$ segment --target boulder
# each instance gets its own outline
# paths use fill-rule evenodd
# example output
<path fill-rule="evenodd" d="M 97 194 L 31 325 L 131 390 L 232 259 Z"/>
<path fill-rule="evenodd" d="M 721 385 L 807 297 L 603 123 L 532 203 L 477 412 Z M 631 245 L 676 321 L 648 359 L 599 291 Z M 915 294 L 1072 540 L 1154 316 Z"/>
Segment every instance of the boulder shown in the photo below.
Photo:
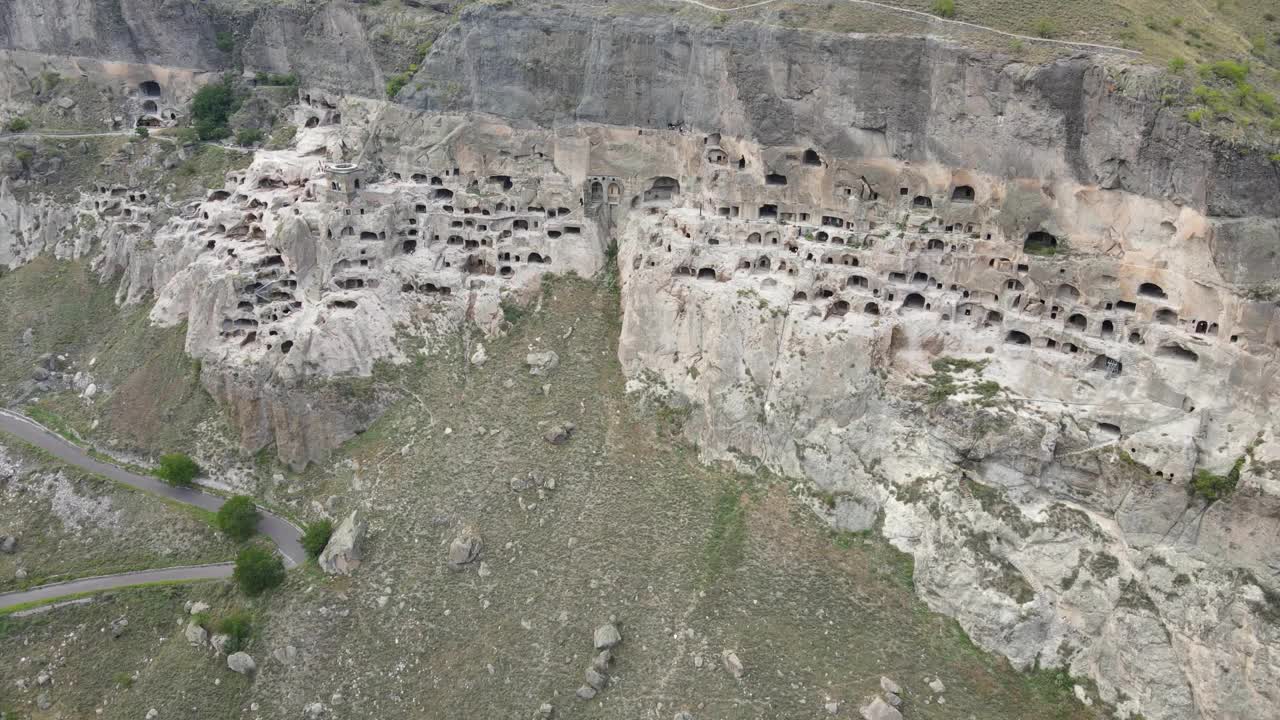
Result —
<path fill-rule="evenodd" d="M 192 615 L 208 612 L 210 608 L 209 604 L 201 601 L 198 601 L 191 604 L 189 608 L 189 613 Z"/>
<path fill-rule="evenodd" d="M 193 622 L 189 622 L 185 629 L 184 634 L 190 645 L 202 647 L 206 645 L 208 641 L 208 633 L 203 627 Z"/>
<path fill-rule="evenodd" d="M 592 668 L 601 673 L 607 673 L 612 660 L 612 654 L 610 650 L 603 650 L 594 657 L 592 664 Z"/>
<path fill-rule="evenodd" d="M 901 686 L 893 680 L 883 675 L 880 679 L 880 686 L 883 691 L 887 693 L 892 693 L 897 695 L 901 695 Z"/>
<path fill-rule="evenodd" d="M 227 645 L 230 641 L 230 636 L 226 634 L 222 634 L 213 634 L 209 639 L 210 644 L 214 651 L 219 655 L 225 654 Z"/>
<path fill-rule="evenodd" d="M 553 445 L 562 445 L 568 441 L 576 429 L 576 426 L 572 423 L 564 423 L 556 426 L 544 434 L 544 440 Z"/>
<path fill-rule="evenodd" d="M 325 706 L 319 702 L 314 702 L 305 706 L 303 710 L 303 715 L 306 720 L 320 720 L 325 717 L 327 710 Z"/>
<path fill-rule="evenodd" d="M 15 554 L 17 547 L 17 536 L 0 536 L 0 553 L 9 554 Z"/>
<path fill-rule="evenodd" d="M 553 706 L 549 703 L 543 703 L 539 708 L 539 716 L 545 720 L 550 718 L 553 716 L 554 710 Z"/>
<path fill-rule="evenodd" d="M 128 624 L 128 620 L 124 617 L 120 617 L 111 623 L 110 628 L 110 633 L 113 638 L 118 638 L 122 636 L 127 628 Z"/>
<path fill-rule="evenodd" d="M 479 343 L 470 358 L 470 362 L 477 367 L 483 366 L 488 361 L 487 353 L 483 343 Z"/>
<path fill-rule="evenodd" d="M 318 558 L 318 564 L 325 573 L 332 575 L 349 575 L 360 565 L 364 540 L 368 524 L 362 520 L 358 510 L 352 512 L 339 526 Z"/>
<path fill-rule="evenodd" d="M 553 351 L 545 351 L 541 352 L 531 352 L 526 355 L 526 363 L 529 367 L 530 375 L 537 376 L 547 375 L 557 367 L 559 363 L 558 355 Z"/>
<path fill-rule="evenodd" d="M 607 677 L 601 673 L 589 667 L 585 672 L 585 680 L 588 685 L 597 691 L 603 689 L 607 682 Z"/>
<path fill-rule="evenodd" d="M 447 563 L 452 570 L 460 571 L 479 557 L 482 549 L 482 539 L 468 530 L 464 530 L 463 534 L 455 538 L 450 545 L 447 557 Z"/>
<path fill-rule="evenodd" d="M 864 720 L 902 720 L 902 715 L 897 709 L 889 705 L 882 698 L 876 698 L 869 704 L 861 708 L 861 714 Z"/>
<path fill-rule="evenodd" d="M 936 693 L 941 693 L 945 692 L 945 685 L 939 678 L 935 678 L 935 679 L 929 682 L 929 686 L 932 691 Z"/>
<path fill-rule="evenodd" d="M 595 689 L 588 685 L 583 685 L 576 691 L 575 695 L 580 699 L 586 701 L 593 699 L 597 693 Z"/>
<path fill-rule="evenodd" d="M 735 679 L 740 678 L 745 674 L 745 669 L 736 652 L 726 650 L 722 656 L 722 662 L 725 669 L 731 673 Z"/>
<path fill-rule="evenodd" d="M 616 646 L 622 642 L 622 637 L 616 626 L 612 623 L 608 623 L 597 628 L 594 632 L 594 645 L 597 650 L 607 650 Z"/>
<path fill-rule="evenodd" d="M 243 675 L 252 675 L 256 670 L 256 664 L 251 656 L 244 652 L 236 652 L 227 657 L 227 666 L 233 671 Z"/>

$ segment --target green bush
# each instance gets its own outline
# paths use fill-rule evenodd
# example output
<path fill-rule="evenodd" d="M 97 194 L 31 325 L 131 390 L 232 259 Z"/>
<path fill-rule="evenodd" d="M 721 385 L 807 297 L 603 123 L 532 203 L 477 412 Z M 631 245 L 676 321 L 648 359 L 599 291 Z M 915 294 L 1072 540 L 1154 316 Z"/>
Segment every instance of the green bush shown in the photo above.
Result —
<path fill-rule="evenodd" d="M 228 124 L 228 118 L 239 107 L 239 99 L 228 81 L 208 84 L 199 89 L 193 98 L 192 115 L 195 128 L 201 140 L 217 140 L 227 137 L 231 134 Z"/>
<path fill-rule="evenodd" d="M 217 527 L 232 538 L 238 541 L 245 541 L 256 532 L 259 516 L 259 512 L 252 498 L 245 495 L 238 495 L 227 500 L 217 512 L 215 520 Z"/>
<path fill-rule="evenodd" d="M 1232 493 L 1238 484 L 1242 470 L 1246 460 L 1246 456 L 1240 456 L 1226 475 L 1217 475 L 1204 469 L 1198 470 L 1195 474 L 1192 481 L 1192 488 L 1193 492 L 1211 502 L 1218 500 Z"/>
<path fill-rule="evenodd" d="M 333 531 L 332 521 L 326 519 L 306 524 L 301 542 L 309 558 L 314 559 L 318 558 L 328 543 Z"/>
<path fill-rule="evenodd" d="M 411 73 L 405 72 L 391 76 L 386 83 L 386 91 L 388 99 L 393 99 L 409 81 L 411 78 Z"/>
<path fill-rule="evenodd" d="M 144 126 L 140 126 L 135 129 L 135 134 L 140 138 L 145 138 L 149 137 L 149 129 Z"/>
<path fill-rule="evenodd" d="M 1244 82 L 1250 71 L 1248 64 L 1234 61 L 1229 60 L 1221 60 L 1208 64 L 1200 66 L 1201 75 L 1215 77 L 1235 83 L 1240 83 Z"/>
<path fill-rule="evenodd" d="M 223 52 L 229 53 L 235 48 L 234 36 L 229 32 L 223 31 L 216 33 L 215 40 L 216 47 Z"/>
<path fill-rule="evenodd" d="M 932 6 L 933 13 L 944 18 L 951 18 L 955 16 L 956 12 L 954 0 L 935 0 Z"/>
<path fill-rule="evenodd" d="M 245 146 L 250 146 L 258 144 L 263 140 L 264 136 L 263 132 L 257 129 L 247 128 L 239 130 L 236 134 L 236 140 L 238 145 Z"/>
<path fill-rule="evenodd" d="M 7 129 L 11 132 L 23 132 L 27 130 L 31 127 L 30 121 L 23 117 L 14 117 L 7 123 Z"/>
<path fill-rule="evenodd" d="M 1041 38 L 1051 38 L 1055 35 L 1057 31 L 1055 23 L 1050 18 L 1039 18 L 1033 26 L 1034 34 Z"/>
<path fill-rule="evenodd" d="M 158 467 L 155 471 L 156 475 L 172 485 L 182 487 L 190 486 L 201 470 L 193 459 L 182 453 L 172 453 L 161 456 Z"/>
<path fill-rule="evenodd" d="M 285 576 L 284 564 L 278 555 L 270 550 L 256 545 L 245 548 L 238 554 L 233 573 L 233 578 L 243 593 L 250 596 L 256 596 L 283 583 Z"/>
<path fill-rule="evenodd" d="M 179 142 L 183 145 L 193 145 L 200 141 L 199 135 L 195 128 L 182 128 L 177 131 L 176 136 Z"/>
<path fill-rule="evenodd" d="M 220 619 L 217 628 L 219 633 L 227 635 L 229 639 L 225 649 L 228 654 L 237 652 L 245 648 L 252 631 L 252 624 L 249 614 L 241 611 L 237 611 L 229 614 Z"/>
<path fill-rule="evenodd" d="M 1197 108 L 1190 110 L 1186 113 L 1186 118 L 1188 122 L 1195 124 L 1200 124 L 1204 121 L 1206 112 L 1204 109 Z"/>
<path fill-rule="evenodd" d="M 1168 67 L 1169 71 L 1176 74 L 1182 72 L 1186 67 L 1187 63 L 1185 59 L 1181 57 L 1175 57 L 1169 60 Z"/>

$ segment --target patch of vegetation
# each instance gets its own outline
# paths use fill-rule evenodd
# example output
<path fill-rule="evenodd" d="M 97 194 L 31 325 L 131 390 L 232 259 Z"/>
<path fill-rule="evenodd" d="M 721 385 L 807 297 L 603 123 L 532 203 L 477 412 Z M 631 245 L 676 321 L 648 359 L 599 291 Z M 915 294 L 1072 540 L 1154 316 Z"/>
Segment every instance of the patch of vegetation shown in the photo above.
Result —
<path fill-rule="evenodd" d="M 229 636 L 225 648 L 227 653 L 234 653 L 245 649 L 252 632 L 252 620 L 250 615 L 243 611 L 234 611 L 221 618 L 216 626 L 217 632 Z"/>
<path fill-rule="evenodd" d="M 332 535 L 334 529 L 331 519 L 323 519 L 306 524 L 301 543 L 309 558 L 315 560 L 322 554 Z"/>
<path fill-rule="evenodd" d="M 245 128 L 236 131 L 236 140 L 237 144 L 247 147 L 259 144 L 264 138 L 264 134 L 261 130 L 254 128 Z"/>
<path fill-rule="evenodd" d="M 711 528 L 703 548 L 703 589 L 711 588 L 724 573 L 730 572 L 742 562 L 746 533 L 745 510 L 742 503 L 743 490 L 734 484 L 721 490 L 714 502 Z"/>
<path fill-rule="evenodd" d="M 224 31 L 220 31 L 216 33 L 215 40 L 216 47 L 221 51 L 225 53 L 229 53 L 233 51 L 235 47 L 235 41 L 232 33 Z"/>
<path fill-rule="evenodd" d="M 1246 456 L 1241 456 L 1233 464 L 1229 471 L 1224 475 L 1215 474 L 1205 469 L 1200 469 L 1195 472 L 1191 484 L 1191 488 L 1193 493 L 1211 502 L 1221 499 L 1231 494 L 1238 485 L 1241 473 L 1246 461 Z"/>
<path fill-rule="evenodd" d="M 200 473 L 199 465 L 189 456 L 183 453 L 169 453 L 161 456 L 158 466 L 154 472 L 157 477 L 172 485 L 180 487 L 189 487 Z"/>
<path fill-rule="evenodd" d="M 299 85 L 300 80 L 296 73 L 292 72 L 285 74 L 278 74 L 262 72 L 258 72 L 255 77 L 256 84 L 260 86 L 272 86 L 295 87 Z"/>
<path fill-rule="evenodd" d="M 1036 20 L 1033 26 L 1033 32 L 1037 37 L 1049 39 L 1054 37 L 1057 33 L 1057 25 L 1052 19 L 1043 17 Z"/>
<path fill-rule="evenodd" d="M 243 542 L 253 536 L 256 532 L 259 519 L 259 511 L 252 497 L 244 495 L 237 495 L 227 500 L 217 512 L 215 518 L 215 525 L 235 541 Z"/>
<path fill-rule="evenodd" d="M 6 127 L 8 131 L 17 133 L 27 131 L 31 126 L 30 121 L 24 117 L 19 116 L 13 118 L 7 123 Z"/>
<path fill-rule="evenodd" d="M 228 77 L 219 82 L 211 83 L 200 88 L 193 97 L 191 114 L 194 126 L 201 140 L 209 141 L 222 139 L 230 136 L 229 117 L 239 108 L 240 100 Z"/>
<path fill-rule="evenodd" d="M 947 18 L 953 18 L 956 14 L 956 9 L 954 0 L 935 0 L 931 7 L 932 12 L 940 17 Z"/>
<path fill-rule="evenodd" d="M 233 573 L 233 579 L 244 594 L 252 597 L 259 595 L 282 584 L 285 579 L 285 568 L 282 560 L 273 550 L 257 545 L 253 545 L 241 551 L 237 556 Z"/>
<path fill-rule="evenodd" d="M 394 99 L 399 92 L 405 87 L 411 79 L 414 72 L 416 72 L 416 66 L 412 66 L 409 71 L 398 73 L 389 77 L 386 82 L 386 94 L 388 99 Z"/>
<path fill-rule="evenodd" d="M 292 145 L 297 133 L 297 126 L 290 124 L 284 124 L 276 128 L 272 133 L 267 143 L 266 148 L 273 150 L 277 150 L 284 149 Z"/>

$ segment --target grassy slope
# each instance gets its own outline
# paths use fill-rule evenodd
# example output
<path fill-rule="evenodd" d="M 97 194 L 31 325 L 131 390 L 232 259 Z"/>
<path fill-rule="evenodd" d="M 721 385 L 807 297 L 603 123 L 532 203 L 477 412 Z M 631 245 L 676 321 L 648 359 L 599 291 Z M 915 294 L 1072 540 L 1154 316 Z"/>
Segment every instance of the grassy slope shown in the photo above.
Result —
<path fill-rule="evenodd" d="M 12 555 L 0 554 L 0 592 L 82 577 L 159 567 L 227 561 L 234 557 L 236 547 L 211 526 L 211 515 L 181 505 L 169 503 L 66 466 L 33 448 L 0 434 L 0 444 L 9 458 L 22 460 L 24 473 L 0 486 L 0 531 L 20 537 L 19 551 Z M 13 576 L 18 566 L 27 569 L 27 579 L 19 581 Z"/>
<path fill-rule="evenodd" d="M 665 717 L 684 707 L 699 717 L 818 717 L 828 697 L 852 705 L 874 692 L 883 673 L 906 686 L 910 718 L 1092 718 L 1051 675 L 1023 675 L 973 647 L 952 620 L 930 613 L 912 594 L 911 561 L 878 539 L 833 535 L 788 492 L 788 483 L 765 478 L 747 479 L 705 466 L 667 430 L 678 414 L 639 409 L 624 394 L 615 350 L 617 297 L 585 281 L 558 282 L 542 309 L 520 320 L 512 336 L 488 344 L 490 360 L 481 368 L 467 367 L 461 347 L 423 362 L 387 383 L 403 390 L 406 399 L 341 453 L 334 464 L 288 481 L 297 498 L 338 496 L 340 507 L 366 506 L 373 526 L 365 563 L 353 578 L 319 583 L 311 576 L 293 578 L 290 591 L 273 603 L 268 645 L 295 644 L 309 659 L 305 676 L 269 664 L 260 675 L 254 695 L 270 716 L 290 717 L 316 698 L 317 684 L 363 700 L 337 710 L 345 717 L 420 717 L 443 706 L 459 717 L 521 717 L 548 700 L 566 717 Z M 588 705 L 572 699 L 590 655 L 592 627 L 617 614 L 627 640 L 618 652 L 614 685 Z M 447 571 L 442 562 L 448 542 L 466 525 L 483 535 L 488 577 Z M 530 377 L 522 362 L 529 347 L 555 349 L 562 364 L 549 378 Z M 508 481 L 532 470 L 558 482 L 552 493 L 512 492 Z M 552 424 L 567 420 L 580 428 L 569 444 L 553 448 L 540 437 Z M 739 683 L 719 668 L 719 652 L 734 648 L 749 670 Z M 926 704 L 926 678 L 937 675 L 948 685 L 946 705 Z M 701 671 L 692 664 L 695 653 L 706 660 Z"/>
<path fill-rule="evenodd" d="M 9 309 L 0 318 L 0 371 L 0 392 L 12 398 L 18 384 L 29 377 L 37 357 L 44 353 L 66 353 L 75 363 L 72 370 L 88 371 L 100 387 L 112 389 L 90 403 L 71 392 L 47 395 L 31 407 L 42 421 L 86 438 L 121 442 L 129 447 L 154 452 L 190 446 L 192 428 L 217 413 L 215 405 L 199 385 L 197 364 L 183 353 L 184 328 L 156 328 L 147 320 L 148 307 L 117 307 L 114 302 L 115 282 L 103 282 L 82 262 L 58 261 L 44 254 L 19 270 L 0 276 L 0 304 Z M 19 342 L 26 328 L 34 330 L 30 348 Z"/>
<path fill-rule="evenodd" d="M 0 711 L 18 718 L 124 718 L 136 720 L 155 707 L 163 718 L 205 718 L 219 720 L 244 717 L 242 706 L 251 686 L 249 680 L 227 669 L 224 659 L 189 646 L 182 635 L 185 600 L 201 600 L 212 604 L 214 618 L 239 603 L 224 583 L 199 583 L 190 585 L 161 586 L 112 592 L 86 605 L 62 607 L 27 618 L 0 617 Z M 108 629 L 113 621 L 124 616 L 129 624 L 123 636 L 114 639 Z M 37 712 L 36 696 L 47 691 L 53 706 L 46 712 Z M 49 671 L 54 682 L 48 687 L 36 687 L 34 679 L 41 670 Z M 18 689 L 17 680 L 26 680 L 27 689 Z M 248 650 L 256 654 L 260 648 L 251 644 Z"/>

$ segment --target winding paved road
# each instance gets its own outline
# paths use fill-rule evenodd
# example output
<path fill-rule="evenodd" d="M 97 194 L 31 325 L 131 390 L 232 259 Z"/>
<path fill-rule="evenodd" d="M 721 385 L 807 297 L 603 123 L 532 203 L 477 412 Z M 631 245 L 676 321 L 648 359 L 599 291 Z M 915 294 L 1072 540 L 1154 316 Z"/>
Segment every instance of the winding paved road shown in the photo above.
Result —
<path fill-rule="evenodd" d="M 213 512 L 217 511 L 226 500 L 222 497 L 199 489 L 174 487 L 154 477 L 136 474 L 118 466 L 95 459 L 84 450 L 24 416 L 0 409 L 0 430 L 38 447 L 62 461 L 134 488 Z M 158 581 L 193 580 L 229 577 L 233 567 L 231 563 L 187 566 L 127 573 L 81 579 L 38 587 L 23 591 L 0 594 L 0 609 L 20 604 L 87 592 L 104 590 Z M 288 567 L 294 567 L 306 561 L 306 554 L 300 542 L 301 530 L 287 520 L 260 507 L 259 531 L 275 543 Z"/>

